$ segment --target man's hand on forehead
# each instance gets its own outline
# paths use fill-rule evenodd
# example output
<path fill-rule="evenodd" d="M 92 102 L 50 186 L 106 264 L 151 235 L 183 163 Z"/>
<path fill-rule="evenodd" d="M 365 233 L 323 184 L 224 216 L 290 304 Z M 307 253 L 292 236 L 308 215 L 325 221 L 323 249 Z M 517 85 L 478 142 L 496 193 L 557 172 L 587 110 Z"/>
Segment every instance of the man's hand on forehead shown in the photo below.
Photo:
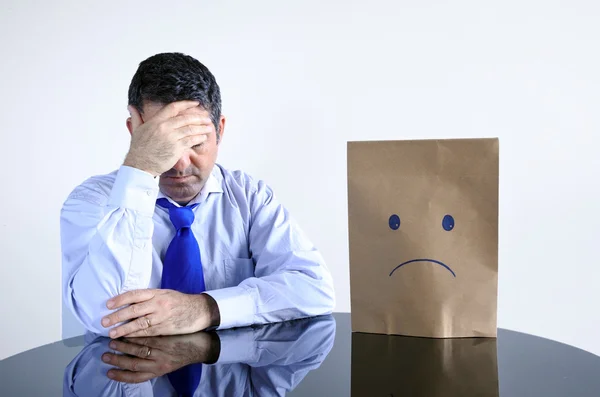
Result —
<path fill-rule="evenodd" d="M 168 104 L 159 109 L 155 114 L 148 114 L 148 119 L 144 122 L 140 114 L 134 106 L 128 106 L 131 116 L 130 121 L 131 139 L 130 148 L 125 160 L 124 165 L 135 167 L 156 176 L 172 168 L 181 156 L 185 150 L 202 143 L 208 139 L 208 135 L 214 131 L 214 127 L 208 111 L 199 107 L 199 101 L 180 101 Z"/>

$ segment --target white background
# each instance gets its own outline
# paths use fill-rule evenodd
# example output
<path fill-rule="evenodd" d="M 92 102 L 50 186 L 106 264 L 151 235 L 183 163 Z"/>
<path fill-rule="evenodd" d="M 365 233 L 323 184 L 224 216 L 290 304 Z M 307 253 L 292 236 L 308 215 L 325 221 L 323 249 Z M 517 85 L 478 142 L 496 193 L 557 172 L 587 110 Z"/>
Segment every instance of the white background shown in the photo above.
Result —
<path fill-rule="evenodd" d="M 2 176 L 0 201 L 1 301 L 0 359 L 61 338 L 59 208 L 71 189 L 86 178 L 118 168 L 130 142 L 125 126 L 128 84 L 140 61 L 158 52 L 181 51 L 197 58 L 211 68 L 222 88 L 223 108 L 229 120 L 219 162 L 231 169 L 240 168 L 269 182 L 324 254 L 334 276 L 339 311 L 349 311 L 349 289 L 346 190 L 346 141 L 354 140 L 499 136 L 501 144 L 499 326 L 556 339 L 599 354 L 600 268 L 597 257 L 600 240 L 599 140 L 600 76 L 600 3 L 593 1 L 506 0 L 501 2 L 445 1 L 217 1 L 37 2 L 4 0 L 0 17 L 0 139 Z"/>

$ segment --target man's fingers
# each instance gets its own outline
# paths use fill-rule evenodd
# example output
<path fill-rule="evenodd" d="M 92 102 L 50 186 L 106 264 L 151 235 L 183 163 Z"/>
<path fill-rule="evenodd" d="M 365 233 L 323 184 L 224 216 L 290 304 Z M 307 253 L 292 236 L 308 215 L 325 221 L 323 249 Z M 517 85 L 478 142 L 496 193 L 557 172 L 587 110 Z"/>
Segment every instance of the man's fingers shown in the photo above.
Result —
<path fill-rule="evenodd" d="M 189 101 L 185 100 L 183 101 L 179 101 L 170 103 L 166 105 L 161 109 L 157 112 L 153 119 L 160 121 L 168 119 L 177 116 L 181 112 L 194 107 L 199 106 L 199 101 Z"/>
<path fill-rule="evenodd" d="M 149 348 L 158 350 L 163 351 L 168 344 L 168 339 L 161 337 L 132 337 L 128 336 L 121 339 L 128 343 L 134 344 Z"/>
<path fill-rule="evenodd" d="M 107 372 L 107 376 L 111 379 L 121 382 L 128 383 L 139 383 L 147 381 L 158 376 L 150 372 L 135 372 L 124 370 L 112 369 Z"/>
<path fill-rule="evenodd" d="M 130 306 L 123 308 L 103 318 L 101 323 L 104 327 L 108 327 L 118 323 L 124 322 L 128 320 L 144 316 L 153 312 L 154 309 L 148 300 L 144 302 L 130 305 Z"/>
<path fill-rule="evenodd" d="M 106 305 L 108 309 L 113 309 L 129 304 L 137 303 L 141 302 L 146 301 L 153 298 L 156 294 L 156 290 L 150 289 L 141 289 L 129 291 L 114 297 L 108 300 Z"/>
<path fill-rule="evenodd" d="M 158 338 L 149 337 L 147 338 L 141 338 L 129 339 L 129 337 L 125 337 L 121 340 L 124 340 L 125 342 L 139 345 L 147 347 L 156 347 L 156 344 L 152 342 L 154 341 L 153 340 Z"/>
<path fill-rule="evenodd" d="M 131 357 L 124 355 L 115 354 L 106 352 L 102 355 L 102 359 L 104 362 L 126 370 L 140 372 L 147 371 L 151 371 L 155 369 L 156 365 L 154 361 L 149 359 L 143 359 L 135 357 Z"/>
<path fill-rule="evenodd" d="M 141 116 L 138 111 L 134 106 L 130 105 L 128 107 L 129 112 L 131 116 L 132 130 L 135 131 L 139 126 L 143 124 L 143 121 Z"/>
<path fill-rule="evenodd" d="M 211 118 L 207 115 L 200 114 L 194 113 L 189 113 L 187 114 L 181 114 L 163 122 L 165 129 L 178 129 L 185 126 L 190 125 L 200 125 L 213 126 Z"/>
<path fill-rule="evenodd" d="M 137 318 L 127 323 L 114 328 L 109 332 L 109 336 L 114 339 L 118 338 L 122 336 L 131 336 L 132 333 L 140 332 L 142 334 L 139 336 L 153 336 L 157 334 L 153 333 L 157 330 L 155 326 L 160 322 L 155 317 L 151 315 L 146 316 Z"/>
<path fill-rule="evenodd" d="M 187 125 L 177 129 L 175 131 L 178 135 L 179 139 L 193 135 L 200 135 L 204 134 L 205 135 L 210 134 L 213 130 L 214 132 L 214 128 L 211 123 L 210 125 Z"/>
<path fill-rule="evenodd" d="M 155 358 L 159 351 L 158 350 L 154 350 L 150 347 L 142 344 L 132 343 L 133 342 L 128 343 L 118 340 L 111 341 L 109 346 L 113 349 L 122 353 L 137 357 L 144 359 L 150 359 Z M 154 351 L 154 356 L 150 357 L 150 356 Z"/>
<path fill-rule="evenodd" d="M 208 138 L 207 134 L 203 134 L 199 135 L 193 135 L 182 138 L 179 142 L 186 148 L 190 148 L 196 145 L 202 144 L 202 143 L 206 142 Z"/>
<path fill-rule="evenodd" d="M 129 338 L 146 337 L 150 336 L 154 336 L 165 335 L 161 330 L 163 328 L 159 327 L 153 327 L 148 329 L 144 329 L 130 333 L 126 335 Z"/>

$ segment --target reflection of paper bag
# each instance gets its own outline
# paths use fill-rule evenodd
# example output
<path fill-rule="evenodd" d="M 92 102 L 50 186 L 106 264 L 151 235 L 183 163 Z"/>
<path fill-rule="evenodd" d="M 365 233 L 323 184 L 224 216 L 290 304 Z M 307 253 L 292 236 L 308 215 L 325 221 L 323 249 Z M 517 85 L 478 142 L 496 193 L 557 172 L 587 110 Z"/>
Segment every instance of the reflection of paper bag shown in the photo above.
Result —
<path fill-rule="evenodd" d="M 351 397 L 373 396 L 450 397 L 476 396 L 481 397 L 499 397 L 496 338 L 465 338 L 439 339 L 352 333 L 351 384 Z"/>
<path fill-rule="evenodd" d="M 352 331 L 430 337 L 496 337 L 498 246 L 498 191 L 499 143 L 497 139 L 457 139 L 443 140 L 348 142 L 348 200 Z"/>

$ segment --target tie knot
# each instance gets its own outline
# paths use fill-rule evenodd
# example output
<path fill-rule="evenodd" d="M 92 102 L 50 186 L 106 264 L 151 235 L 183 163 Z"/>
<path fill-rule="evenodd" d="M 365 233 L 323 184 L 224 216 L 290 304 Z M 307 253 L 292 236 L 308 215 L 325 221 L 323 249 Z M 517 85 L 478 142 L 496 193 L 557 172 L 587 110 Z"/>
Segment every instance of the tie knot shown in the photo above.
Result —
<path fill-rule="evenodd" d="M 157 200 L 158 205 L 169 210 L 169 216 L 172 223 L 177 230 L 184 228 L 190 228 L 195 218 L 193 210 L 197 205 L 197 204 L 187 207 L 180 207 L 176 206 L 164 198 Z"/>

